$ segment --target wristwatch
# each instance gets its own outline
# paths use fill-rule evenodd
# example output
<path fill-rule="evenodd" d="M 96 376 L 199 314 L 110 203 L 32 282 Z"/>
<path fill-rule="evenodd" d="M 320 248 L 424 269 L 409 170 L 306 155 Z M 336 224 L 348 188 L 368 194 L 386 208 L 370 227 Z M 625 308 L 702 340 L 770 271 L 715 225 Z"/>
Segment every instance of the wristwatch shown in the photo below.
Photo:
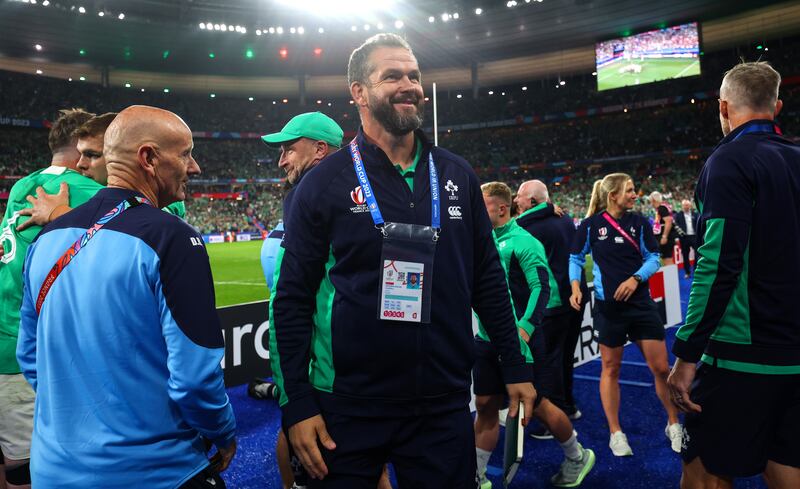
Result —
<path fill-rule="evenodd" d="M 641 275 L 637 274 L 634 274 L 633 277 L 637 283 L 642 283 L 643 279 Z"/>

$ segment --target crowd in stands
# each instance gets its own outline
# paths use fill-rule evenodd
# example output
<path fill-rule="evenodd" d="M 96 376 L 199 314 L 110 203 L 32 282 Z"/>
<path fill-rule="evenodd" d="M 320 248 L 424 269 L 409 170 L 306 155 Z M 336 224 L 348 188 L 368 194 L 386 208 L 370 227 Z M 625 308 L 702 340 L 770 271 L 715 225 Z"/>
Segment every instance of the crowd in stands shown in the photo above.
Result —
<path fill-rule="evenodd" d="M 738 54 L 754 60 L 754 53 L 741 49 L 724 51 L 703 57 L 703 76 L 597 93 L 593 76 L 574 77 L 557 89 L 548 81 L 532 82 L 524 93 L 519 86 L 495 89 L 494 95 L 483 94 L 476 100 L 456 99 L 453 92 L 439 97 L 440 145 L 467 158 L 483 181 L 500 180 L 515 186 L 525 179 L 540 178 L 550 185 L 554 200 L 574 216 L 583 216 L 594 179 L 611 171 L 629 171 L 645 194 L 657 189 L 676 203 L 693 195 L 693 181 L 706 155 L 720 139 L 716 98 L 691 98 L 695 92 L 716 90 L 723 70 L 735 64 Z M 277 130 L 294 114 L 318 109 L 331 115 L 348 131 L 356 128 L 356 112 L 344 98 L 303 107 L 281 100 L 252 101 L 221 97 L 210 99 L 194 95 L 140 91 L 0 72 L 0 116 L 30 119 L 49 119 L 58 108 L 80 106 L 97 113 L 117 110 L 134 103 L 150 104 L 173 110 L 184 118 L 193 130 L 253 131 L 261 134 Z M 246 192 L 242 200 L 195 198 L 187 199 L 187 217 L 202 233 L 270 229 L 280 218 L 283 173 L 277 166 L 278 152 L 256 139 L 207 139 L 197 136 L 193 153 L 203 172 L 190 188 L 190 193 Z M 47 129 L 0 126 L 0 176 L 21 176 L 48 165 Z M 767 57 L 787 80 L 800 73 L 800 37 L 772 42 Z M 800 84 L 795 81 L 781 88 L 784 110 L 778 120 L 785 134 L 800 135 Z M 610 105 L 628 106 L 632 109 L 605 115 L 575 117 L 534 124 L 515 124 L 513 118 Z M 448 125 L 513 119 L 506 127 L 466 130 L 447 129 Z M 682 103 L 659 103 L 645 109 L 635 103 L 666 98 L 684 94 Z M 15 180 L 0 179 L 0 196 L 8 192 Z M 0 198 L 0 212 L 6 203 Z"/>

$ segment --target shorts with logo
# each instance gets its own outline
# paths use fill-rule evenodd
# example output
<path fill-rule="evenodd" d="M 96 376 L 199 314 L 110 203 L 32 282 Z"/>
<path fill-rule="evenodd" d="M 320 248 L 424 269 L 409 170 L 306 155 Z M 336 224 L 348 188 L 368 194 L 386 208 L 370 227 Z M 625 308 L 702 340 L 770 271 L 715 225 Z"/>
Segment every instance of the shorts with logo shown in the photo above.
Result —
<path fill-rule="evenodd" d="M 499 354 L 493 344 L 484 340 L 476 339 L 476 359 L 473 369 L 473 391 L 476 396 L 506 395 L 507 391 L 499 361 Z M 544 397 L 540 394 L 536 399 L 534 407 L 538 407 Z M 529 364 L 532 370 L 534 364 Z M 536 379 L 534 379 L 534 387 L 536 384 Z"/>
<path fill-rule="evenodd" d="M 768 460 L 800 469 L 800 408 L 800 375 L 773 375 L 746 373 L 724 369 L 703 363 L 698 369 L 690 396 L 692 401 L 702 407 L 702 413 L 690 413 L 685 416 L 682 456 L 684 462 L 689 463 L 699 456 L 707 471 L 715 475 L 729 478 L 754 476 L 764 471 Z"/>
<path fill-rule="evenodd" d="M 10 375 L 0 374 L 0 447 L 6 459 L 17 460 L 29 459 L 32 433 L 35 395 L 31 387 L 22 374 L 16 374 Z"/>
<path fill-rule="evenodd" d="M 611 348 L 623 346 L 627 341 L 648 340 L 664 340 L 665 336 L 664 327 L 656 305 L 651 299 L 644 302 L 626 303 L 615 301 L 606 301 L 596 300 L 593 318 L 593 324 L 598 337 L 598 343 Z"/>

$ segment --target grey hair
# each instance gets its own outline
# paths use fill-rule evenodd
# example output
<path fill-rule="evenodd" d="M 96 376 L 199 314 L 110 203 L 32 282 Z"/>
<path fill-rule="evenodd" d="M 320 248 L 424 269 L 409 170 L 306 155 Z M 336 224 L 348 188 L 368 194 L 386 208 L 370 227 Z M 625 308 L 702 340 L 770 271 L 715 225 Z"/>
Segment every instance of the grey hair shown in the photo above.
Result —
<path fill-rule="evenodd" d="M 381 33 L 369 38 L 360 46 L 351 53 L 348 64 L 347 71 L 348 85 L 357 82 L 367 85 L 368 77 L 375 68 L 369 62 L 369 57 L 372 52 L 381 47 L 390 47 L 406 49 L 413 54 L 413 51 L 407 41 L 397 34 L 391 33 Z"/>
<path fill-rule="evenodd" d="M 738 105 L 744 106 L 755 112 L 773 112 L 776 106 L 781 78 L 780 74 L 766 61 L 758 61 L 756 62 L 742 62 L 725 73 L 720 89 L 720 98 Z"/>
<path fill-rule="evenodd" d="M 663 197 L 661 193 L 657 191 L 653 191 L 649 196 L 649 198 L 658 202 L 662 202 L 663 201 Z"/>

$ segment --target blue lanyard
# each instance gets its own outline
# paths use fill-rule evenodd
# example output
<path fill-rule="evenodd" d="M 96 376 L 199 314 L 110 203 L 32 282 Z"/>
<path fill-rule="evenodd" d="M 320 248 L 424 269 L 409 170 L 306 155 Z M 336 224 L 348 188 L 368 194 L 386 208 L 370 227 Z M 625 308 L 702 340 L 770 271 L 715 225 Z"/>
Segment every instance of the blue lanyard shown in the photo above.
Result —
<path fill-rule="evenodd" d="M 357 177 L 372 217 L 374 223 L 376 227 L 380 227 L 385 223 L 375 197 L 368 178 L 357 143 L 353 140 L 349 146 L 355 171 Z M 431 227 L 437 231 L 441 229 L 440 212 L 440 198 L 437 172 L 431 152 L 429 152 L 429 170 L 431 193 Z"/>
<path fill-rule="evenodd" d="M 761 132 L 765 132 L 770 133 L 777 134 L 776 127 L 774 124 L 760 123 L 762 124 L 754 124 L 746 127 L 738 134 L 733 138 L 733 141 L 739 139 L 742 135 L 750 133 Z"/>

